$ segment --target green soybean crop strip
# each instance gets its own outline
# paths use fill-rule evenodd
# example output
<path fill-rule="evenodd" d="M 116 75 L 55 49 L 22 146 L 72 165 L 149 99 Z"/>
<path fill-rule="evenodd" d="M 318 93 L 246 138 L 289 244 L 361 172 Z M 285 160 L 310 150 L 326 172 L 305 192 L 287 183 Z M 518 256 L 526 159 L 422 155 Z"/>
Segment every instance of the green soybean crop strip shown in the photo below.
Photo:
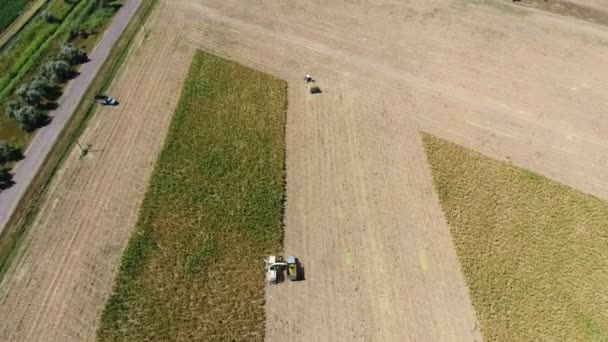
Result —
<path fill-rule="evenodd" d="M 284 132 L 286 105 L 286 83 L 271 76 L 202 52 L 197 52 L 191 67 L 163 149 L 159 157 L 141 209 L 139 222 L 125 252 L 113 292 L 104 310 L 97 338 L 102 341 L 167 340 L 262 340 L 264 335 L 264 280 L 263 259 L 266 254 L 279 252 L 281 247 L 284 180 Z"/>

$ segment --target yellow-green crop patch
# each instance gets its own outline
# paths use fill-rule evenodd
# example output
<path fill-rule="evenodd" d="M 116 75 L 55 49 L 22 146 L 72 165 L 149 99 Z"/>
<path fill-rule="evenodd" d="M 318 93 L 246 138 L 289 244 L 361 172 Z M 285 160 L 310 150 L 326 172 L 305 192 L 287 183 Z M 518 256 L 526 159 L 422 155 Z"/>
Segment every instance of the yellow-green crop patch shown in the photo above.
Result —
<path fill-rule="evenodd" d="M 126 249 L 113 292 L 104 310 L 98 332 L 98 339 L 102 341 L 116 340 L 133 341 L 153 340 L 162 341 L 176 340 L 199 341 L 262 340 L 264 333 L 264 255 L 280 251 L 284 177 L 284 133 L 286 102 L 286 83 L 273 77 L 205 53 L 197 52 L 191 67 L 163 149 L 159 157 L 143 203 L 137 228 Z"/>
<path fill-rule="evenodd" d="M 608 340 L 608 230 L 608 203 L 506 162 L 499 162 L 457 145 L 423 134 L 423 139 L 436 188 L 445 214 L 485 339 L 489 341 L 604 341 Z"/>

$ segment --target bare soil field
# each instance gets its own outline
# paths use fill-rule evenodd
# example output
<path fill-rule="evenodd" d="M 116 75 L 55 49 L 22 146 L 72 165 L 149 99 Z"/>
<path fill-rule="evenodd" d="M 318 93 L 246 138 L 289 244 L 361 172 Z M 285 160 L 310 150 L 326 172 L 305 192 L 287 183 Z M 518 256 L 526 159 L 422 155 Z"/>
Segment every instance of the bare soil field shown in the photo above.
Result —
<path fill-rule="evenodd" d="M 287 125 L 287 197 L 285 217 L 285 253 L 298 255 L 305 266 L 306 280 L 267 288 L 267 339 L 272 340 L 420 340 L 467 341 L 482 339 L 447 226 L 436 196 L 418 132 L 423 130 L 502 160 L 508 160 L 595 195 L 608 199 L 607 85 L 608 30 L 602 26 L 572 18 L 528 11 L 505 2 L 452 0 L 370 1 L 351 0 L 292 2 L 269 0 L 163 0 L 148 24 L 149 38 L 133 50 L 124 72 L 110 91 L 124 104 L 114 110 L 99 110 L 82 140 L 101 150 L 80 161 L 75 150 L 48 192 L 46 203 L 0 290 L 0 339 L 16 340 L 91 340 L 128 237 L 134 228 L 143 193 L 194 50 L 198 47 L 288 80 L 290 89 Z M 301 77 L 306 73 L 314 75 L 324 93 L 318 96 L 308 95 Z"/>
<path fill-rule="evenodd" d="M 545 0 L 520 0 L 517 4 L 560 15 L 567 16 L 578 19 L 584 20 L 603 25 L 608 25 L 608 2 L 595 0 L 579 0 L 575 1 L 561 0 L 553 0 L 549 1 Z"/>

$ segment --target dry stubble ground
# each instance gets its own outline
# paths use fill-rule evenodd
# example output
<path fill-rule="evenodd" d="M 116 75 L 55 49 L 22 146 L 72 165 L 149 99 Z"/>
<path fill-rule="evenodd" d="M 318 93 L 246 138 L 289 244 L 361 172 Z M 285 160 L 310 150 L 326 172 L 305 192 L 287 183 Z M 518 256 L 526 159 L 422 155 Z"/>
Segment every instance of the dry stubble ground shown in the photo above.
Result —
<path fill-rule="evenodd" d="M 480 1 L 420 0 L 402 3 L 388 1 L 278 2 L 273 0 L 163 1 L 148 26 L 153 35 L 130 59 L 124 74 L 112 91 L 125 100 L 117 112 L 99 112 L 86 133 L 87 140 L 106 149 L 83 162 L 72 156 L 53 185 L 38 223 L 28 236 L 23 254 L 2 286 L 0 313 L 11 312 L 0 334 L 20 340 L 47 332 L 90 339 L 95 328 L 88 326 L 100 312 L 127 238 L 134 225 L 146 182 L 194 48 L 202 48 L 288 80 L 290 86 L 287 137 L 287 164 L 286 253 L 298 255 L 305 264 L 307 281 L 267 289 L 267 337 L 271 340 L 332 340 L 355 339 L 398 340 L 472 340 L 480 336 L 445 221 L 442 216 L 417 132 L 422 129 L 501 159 L 507 159 L 598 196 L 608 198 L 606 99 L 605 65 L 608 60 L 607 28 L 568 18 L 499 6 L 474 5 Z M 317 78 L 325 94 L 309 97 L 300 77 L 308 72 Z"/>

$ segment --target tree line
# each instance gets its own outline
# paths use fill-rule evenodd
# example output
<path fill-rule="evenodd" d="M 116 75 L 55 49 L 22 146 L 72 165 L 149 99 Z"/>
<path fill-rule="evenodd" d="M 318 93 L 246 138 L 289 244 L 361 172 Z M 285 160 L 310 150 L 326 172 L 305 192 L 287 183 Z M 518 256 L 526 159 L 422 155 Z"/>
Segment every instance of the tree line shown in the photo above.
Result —
<path fill-rule="evenodd" d="M 16 161 L 22 158 L 22 154 L 21 150 L 12 146 L 4 141 L 0 141 L 0 190 L 4 189 L 12 184 L 12 175 L 10 172 L 9 163 Z"/>
<path fill-rule="evenodd" d="M 5 115 L 16 120 L 24 131 L 31 132 L 48 123 L 49 119 L 46 111 L 52 108 L 55 100 L 61 95 L 60 85 L 71 78 L 75 76 L 75 67 L 80 64 L 86 62 L 88 58 L 86 53 L 70 44 L 65 42 L 57 54 L 41 64 L 37 74 L 31 81 L 26 82 L 17 88 L 12 99 L 6 105 Z M 21 151 L 4 141 L 0 141 L 0 190 L 12 185 L 12 177 L 9 166 L 11 162 L 18 160 L 22 157 Z"/>
<path fill-rule="evenodd" d="M 86 61 L 87 57 L 86 53 L 66 42 L 62 47 L 59 53 L 43 63 L 40 67 L 36 76 L 29 82 L 24 83 L 16 90 L 14 99 L 8 102 L 5 113 L 9 117 L 17 120 L 23 130 L 27 132 L 31 132 L 36 129 L 47 123 L 48 117 L 45 112 L 52 107 L 53 102 L 57 99 L 60 94 L 60 89 L 59 85 L 71 78 L 75 75 L 75 66 Z"/>
<path fill-rule="evenodd" d="M 13 97 L 6 105 L 5 115 L 16 120 L 24 131 L 31 132 L 48 123 L 49 118 L 46 112 L 51 109 L 61 94 L 61 85 L 76 75 L 75 67 L 87 61 L 88 57 L 86 52 L 68 43 L 64 43 L 56 55 L 44 61 L 40 66 L 37 73 L 31 80 L 20 85 L 15 92 Z M 5 141 L 0 140 L 0 190 L 4 189 L 13 184 L 10 167 L 14 162 L 24 158 L 21 149 L 11 145 Z M 96 0 L 98 7 L 108 7 L 109 0 Z M 47 12 L 45 16 L 48 22 L 55 19 Z M 69 3 L 75 3 L 80 0 L 63 0 Z"/>

